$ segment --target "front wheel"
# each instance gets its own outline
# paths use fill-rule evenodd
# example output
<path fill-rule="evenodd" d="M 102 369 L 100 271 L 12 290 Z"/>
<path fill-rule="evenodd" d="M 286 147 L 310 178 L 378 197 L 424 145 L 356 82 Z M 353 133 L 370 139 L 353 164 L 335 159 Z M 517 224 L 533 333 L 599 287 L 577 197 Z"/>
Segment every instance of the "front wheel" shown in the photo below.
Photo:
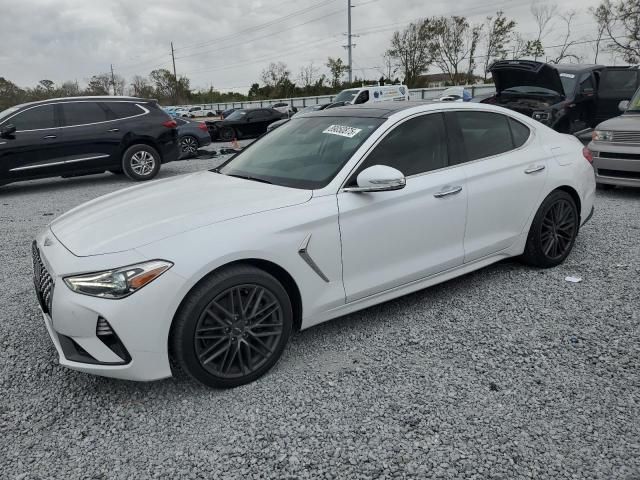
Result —
<path fill-rule="evenodd" d="M 220 130 L 219 135 L 221 140 L 224 141 L 230 141 L 237 137 L 234 129 L 230 127 L 224 127 Z"/>
<path fill-rule="evenodd" d="M 145 181 L 150 180 L 156 176 L 160 169 L 161 159 L 159 154 L 154 148 L 144 144 L 138 144 L 130 147 L 124 152 L 122 163 L 122 168 L 125 174 L 131 179 L 135 181 Z"/>
<path fill-rule="evenodd" d="M 548 268 L 556 266 L 562 263 L 572 250 L 579 228 L 579 213 L 574 199 L 566 191 L 556 190 L 544 200 L 534 218 L 529 232 L 525 249 L 522 259 L 525 263 L 542 268 Z"/>
<path fill-rule="evenodd" d="M 249 266 L 234 266 L 220 271 L 212 275 L 188 295 L 174 321 L 171 340 L 174 359 L 183 370 L 202 383 L 211 387 L 228 388 L 239 386 L 253 381 L 265 374 L 279 359 L 289 338 L 293 323 L 291 302 L 286 291 L 277 279 L 262 270 Z"/>

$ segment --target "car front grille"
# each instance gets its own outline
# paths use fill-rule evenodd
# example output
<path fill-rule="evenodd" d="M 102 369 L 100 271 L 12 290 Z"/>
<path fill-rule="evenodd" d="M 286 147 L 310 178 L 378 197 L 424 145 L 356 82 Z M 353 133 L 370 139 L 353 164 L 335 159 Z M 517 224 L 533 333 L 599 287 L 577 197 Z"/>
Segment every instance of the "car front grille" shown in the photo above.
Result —
<path fill-rule="evenodd" d="M 32 243 L 32 255 L 34 275 L 34 285 L 38 299 L 42 308 L 45 313 L 51 313 L 52 300 L 53 296 L 53 290 L 54 284 L 53 279 L 47 270 L 41 258 L 39 250 L 35 241 Z"/>
<path fill-rule="evenodd" d="M 612 142 L 617 143 L 621 143 L 640 144 L 640 132 L 618 131 L 613 131 Z"/>
<path fill-rule="evenodd" d="M 624 171 L 605 169 L 598 169 L 598 175 L 607 177 L 611 177 L 625 179 L 640 180 L 640 172 Z"/>
<path fill-rule="evenodd" d="M 627 160 L 640 160 L 640 153 L 636 154 L 618 153 L 604 152 L 600 152 L 599 155 L 600 158 L 614 159 Z"/>

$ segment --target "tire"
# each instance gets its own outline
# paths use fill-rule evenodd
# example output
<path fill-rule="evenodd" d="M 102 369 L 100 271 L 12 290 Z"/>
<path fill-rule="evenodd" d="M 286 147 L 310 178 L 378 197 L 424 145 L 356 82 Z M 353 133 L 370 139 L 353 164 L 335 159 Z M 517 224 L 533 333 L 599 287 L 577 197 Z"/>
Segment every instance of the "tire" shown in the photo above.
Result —
<path fill-rule="evenodd" d="M 562 263 L 572 250 L 579 228 L 579 214 L 574 200 L 568 193 L 561 190 L 555 190 L 543 201 L 537 212 L 531 225 L 522 259 L 527 264 L 541 268 L 548 268 L 556 266 Z"/>
<path fill-rule="evenodd" d="M 199 142 L 197 138 L 191 135 L 186 135 L 180 138 L 179 142 L 182 158 L 189 158 L 197 156 L 197 151 L 199 147 Z"/>
<path fill-rule="evenodd" d="M 206 116 L 208 117 L 212 117 L 215 115 L 211 112 L 208 112 Z"/>
<path fill-rule="evenodd" d="M 129 178 L 135 181 L 145 181 L 153 179 L 158 173 L 160 169 L 161 161 L 160 155 L 153 147 L 143 144 L 137 144 L 128 148 L 123 155 L 122 164 L 122 170 Z"/>
<path fill-rule="evenodd" d="M 222 141 L 230 141 L 237 137 L 234 129 L 230 127 L 223 127 L 219 132 L 219 136 Z"/>
<path fill-rule="evenodd" d="M 607 184 L 597 183 L 596 186 L 597 189 L 602 190 L 611 190 L 615 189 L 615 185 L 609 184 Z"/>
<path fill-rule="evenodd" d="M 173 360 L 181 369 L 198 381 L 208 386 L 218 388 L 232 388 L 252 382 L 262 376 L 277 363 L 288 341 L 293 326 L 293 316 L 290 298 L 281 283 L 265 271 L 249 266 L 239 265 L 223 269 L 211 275 L 187 295 L 174 319 L 170 341 Z"/>

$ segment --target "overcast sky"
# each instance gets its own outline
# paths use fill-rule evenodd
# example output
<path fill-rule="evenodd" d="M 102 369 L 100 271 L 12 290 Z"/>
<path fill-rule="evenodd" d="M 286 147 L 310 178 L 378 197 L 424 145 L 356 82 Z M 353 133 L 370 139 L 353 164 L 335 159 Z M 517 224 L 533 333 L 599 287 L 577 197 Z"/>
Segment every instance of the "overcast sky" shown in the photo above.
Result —
<path fill-rule="evenodd" d="M 32 86 L 42 79 L 50 79 L 57 83 L 74 79 L 83 85 L 92 74 L 107 72 L 113 63 L 115 71 L 129 80 L 135 74 L 147 75 L 154 68 L 171 68 L 170 41 L 175 42 L 177 75 L 187 75 L 195 89 L 208 89 L 211 83 L 216 89 L 246 91 L 252 83 L 259 80 L 261 71 L 272 61 L 285 61 L 295 78 L 302 66 L 312 61 L 324 73 L 327 56 L 347 58 L 344 33 L 347 29 L 346 0 L 101 0 L 0 0 L 0 30 L 3 34 L 0 52 L 0 75 L 22 86 Z M 517 30 L 527 38 L 535 34 L 536 26 L 529 10 L 532 0 L 432 0 L 353 0 L 352 19 L 353 33 L 361 35 L 354 39 L 354 74 L 377 79 L 380 75 L 381 57 L 387 48 L 393 31 L 420 17 L 439 15 L 463 15 L 473 22 L 479 22 L 499 9 L 518 22 Z M 558 3 L 562 11 L 576 9 L 579 13 L 574 22 L 574 36 L 582 41 L 595 38 L 595 24 L 587 9 L 598 4 L 600 0 L 564 0 Z M 562 21 L 558 18 L 544 41 L 544 45 L 555 45 L 562 39 Z M 587 62 L 593 62 L 594 51 L 591 44 L 584 44 L 577 49 Z M 612 60 L 604 56 L 599 62 Z"/>

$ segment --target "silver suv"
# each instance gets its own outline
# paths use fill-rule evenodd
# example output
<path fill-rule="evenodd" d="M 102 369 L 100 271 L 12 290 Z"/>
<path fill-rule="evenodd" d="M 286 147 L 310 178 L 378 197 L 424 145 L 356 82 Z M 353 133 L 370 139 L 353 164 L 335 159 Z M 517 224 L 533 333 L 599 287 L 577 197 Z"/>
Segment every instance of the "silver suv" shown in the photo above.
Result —
<path fill-rule="evenodd" d="M 588 146 L 589 150 L 592 152 L 597 184 L 602 188 L 612 188 L 617 185 L 624 186 L 640 187 L 640 88 L 630 101 L 622 101 L 619 105 L 620 110 L 624 112 L 621 116 L 608 120 L 598 125 L 592 135 L 592 140 Z"/>

